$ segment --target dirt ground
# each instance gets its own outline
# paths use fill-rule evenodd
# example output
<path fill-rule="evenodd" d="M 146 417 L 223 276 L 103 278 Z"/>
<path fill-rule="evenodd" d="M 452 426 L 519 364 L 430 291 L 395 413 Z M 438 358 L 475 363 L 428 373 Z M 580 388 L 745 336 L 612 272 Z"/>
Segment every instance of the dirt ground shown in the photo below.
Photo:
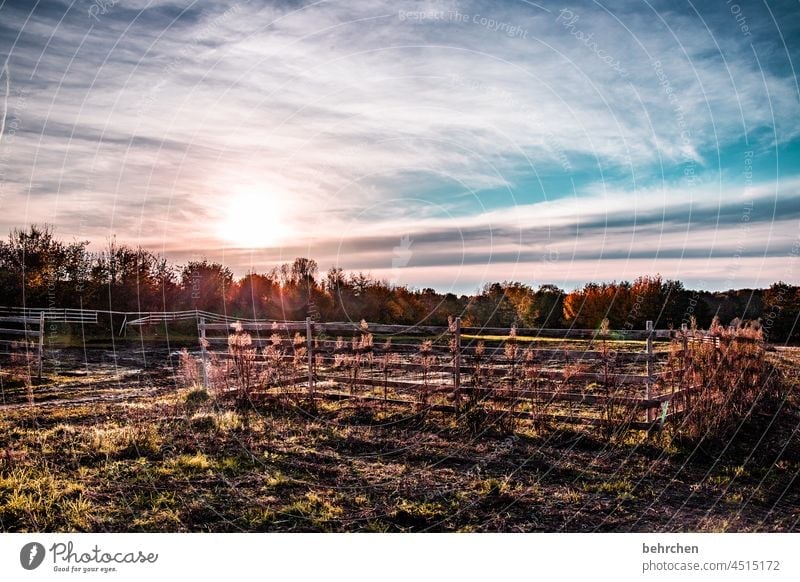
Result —
<path fill-rule="evenodd" d="M 595 428 L 535 427 L 523 422 L 511 434 L 488 426 L 477 435 L 451 414 L 426 413 L 379 403 L 273 400 L 249 409 L 236 409 L 200 389 L 182 387 L 174 372 L 175 353 L 131 347 L 50 352 L 44 379 L 30 391 L 10 374 L 4 374 L 0 410 L 0 531 L 441 531 L 530 532 L 797 531 L 800 527 L 800 410 L 797 387 L 798 352 L 786 350 L 777 354 L 794 389 L 780 406 L 757 411 L 727 434 L 697 441 L 686 441 L 674 427 L 650 436 L 635 431 L 608 438 Z"/>

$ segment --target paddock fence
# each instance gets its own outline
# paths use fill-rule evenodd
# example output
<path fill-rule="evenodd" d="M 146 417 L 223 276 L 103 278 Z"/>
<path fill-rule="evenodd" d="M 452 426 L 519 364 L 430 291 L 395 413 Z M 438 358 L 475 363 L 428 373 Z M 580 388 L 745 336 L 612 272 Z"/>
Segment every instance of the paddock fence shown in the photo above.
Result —
<path fill-rule="evenodd" d="M 458 317 L 447 326 L 367 324 L 363 322 L 269 321 L 216 322 L 198 318 L 198 329 L 204 386 L 214 384 L 207 371 L 216 363 L 241 359 L 242 349 L 247 352 L 254 372 L 248 372 L 248 395 L 288 394 L 316 399 L 370 401 L 404 405 L 419 411 L 430 410 L 459 413 L 478 403 L 491 411 L 522 419 L 593 425 L 623 425 L 630 429 L 653 430 L 681 417 L 698 387 L 691 382 L 689 355 L 696 345 L 719 345 L 719 338 L 696 338 L 686 330 L 654 329 L 651 321 L 644 330 L 614 330 L 464 327 Z M 232 392 L 240 385 L 234 377 L 224 388 Z"/>
<path fill-rule="evenodd" d="M 44 341 L 46 333 L 46 326 L 50 323 L 81 324 L 88 324 L 97 323 L 97 316 L 96 312 L 77 309 L 47 308 L 0 307 L 0 354 L 13 362 L 27 366 L 31 370 L 35 369 L 37 378 L 41 379 L 43 370 Z"/>

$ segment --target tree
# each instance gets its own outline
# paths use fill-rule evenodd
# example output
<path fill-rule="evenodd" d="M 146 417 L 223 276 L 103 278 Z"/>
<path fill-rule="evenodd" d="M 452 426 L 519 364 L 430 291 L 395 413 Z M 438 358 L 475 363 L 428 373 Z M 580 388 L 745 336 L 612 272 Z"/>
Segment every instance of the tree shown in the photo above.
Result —
<path fill-rule="evenodd" d="M 348 285 L 346 275 L 341 267 L 331 267 L 326 274 L 323 283 L 323 289 L 325 294 L 330 300 L 326 302 L 327 308 L 322 310 L 322 314 L 323 318 L 331 321 L 338 321 L 344 319 L 346 310 L 345 306 L 352 297 L 352 291 Z"/>
<path fill-rule="evenodd" d="M 565 292 L 555 285 L 546 284 L 540 286 L 536 292 L 534 298 L 534 308 L 535 318 L 533 324 L 536 327 L 551 328 L 559 328 L 564 325 L 563 316 L 563 311 Z"/>
<path fill-rule="evenodd" d="M 440 294 L 431 288 L 426 288 L 416 294 L 425 314 L 425 322 L 431 325 L 437 325 L 442 326 L 448 324 L 448 318 L 461 316 L 464 313 L 468 300 L 464 295 L 461 299 L 452 293 Z"/>
<path fill-rule="evenodd" d="M 286 319 L 303 319 L 316 310 L 316 305 L 321 298 L 322 291 L 318 286 L 316 279 L 318 268 L 316 261 L 298 256 L 291 264 L 287 263 L 282 265 L 278 270 L 281 287 L 278 296 L 282 317 Z"/>
<path fill-rule="evenodd" d="M 280 292 L 280 285 L 277 278 L 277 274 L 274 272 L 265 274 L 249 273 L 232 285 L 228 294 L 229 298 L 229 311 L 238 316 L 255 319 L 264 318 L 280 318 L 280 310 L 275 301 Z"/>
<path fill-rule="evenodd" d="M 230 269 L 219 263 L 204 259 L 199 261 L 191 261 L 181 268 L 180 282 L 181 294 L 185 305 L 193 309 L 222 313 L 226 311 L 226 294 L 232 286 L 233 280 L 233 275 Z"/>
<path fill-rule="evenodd" d="M 605 319 L 609 320 L 609 326 L 617 330 L 626 326 L 630 312 L 630 284 L 624 281 L 620 283 L 587 283 L 582 289 L 571 292 L 564 298 L 563 313 L 565 321 L 568 325 L 579 328 L 597 329 Z"/>
<path fill-rule="evenodd" d="M 480 294 L 471 298 L 465 310 L 465 325 L 472 327 L 510 327 L 518 322 L 518 316 L 513 304 L 508 297 L 502 284 L 498 283 L 492 283 L 485 286 Z"/>
<path fill-rule="evenodd" d="M 316 277 L 318 273 L 318 263 L 312 259 L 299 257 L 295 259 L 291 266 L 290 272 L 291 274 L 291 283 L 299 286 L 312 287 L 316 285 Z"/>
<path fill-rule="evenodd" d="M 503 288 L 505 295 L 513 307 L 515 314 L 515 321 L 524 327 L 535 327 L 537 320 L 537 312 L 534 290 L 529 286 L 519 282 L 503 283 Z"/>
<path fill-rule="evenodd" d="M 576 327 L 593 329 L 598 327 L 604 319 L 608 319 L 610 327 L 614 329 L 644 329 L 647 321 L 653 321 L 656 327 L 679 327 L 689 310 L 692 295 L 685 290 L 681 281 L 663 280 L 660 275 L 639 277 L 632 284 L 625 281 L 618 283 L 588 283 L 581 289 L 568 294 L 564 300 L 563 312 L 566 323 Z M 692 310 L 698 312 L 702 311 L 696 300 Z"/>
<path fill-rule="evenodd" d="M 13 229 L 9 235 L 8 242 L 0 243 L 0 280 L 3 284 L 1 293 L 4 305 L 56 306 L 77 306 L 75 299 L 85 283 L 90 259 L 86 249 L 89 241 L 83 241 L 66 244 L 57 240 L 54 236 L 52 227 L 48 225 L 41 226 L 33 224 L 27 229 Z"/>
<path fill-rule="evenodd" d="M 154 311 L 165 310 L 165 305 L 172 305 L 176 295 L 175 272 L 165 259 L 147 250 L 117 244 L 113 238 L 107 248 L 96 256 L 91 269 L 91 295 L 93 304 L 106 306 L 110 309 L 122 311 Z"/>
<path fill-rule="evenodd" d="M 769 341 L 778 342 L 796 342 L 800 341 L 800 291 L 800 287 L 795 286 L 779 281 L 770 286 L 764 293 L 764 305 L 762 323 L 765 336 Z"/>

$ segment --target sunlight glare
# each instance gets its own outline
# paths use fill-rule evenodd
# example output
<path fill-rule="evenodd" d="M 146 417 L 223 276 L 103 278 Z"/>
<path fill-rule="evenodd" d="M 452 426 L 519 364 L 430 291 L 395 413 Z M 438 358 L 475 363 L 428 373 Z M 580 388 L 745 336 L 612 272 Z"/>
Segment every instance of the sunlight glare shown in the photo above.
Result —
<path fill-rule="evenodd" d="M 286 203 L 276 193 L 265 190 L 245 190 L 234 194 L 230 199 L 224 203 L 223 218 L 219 226 L 218 235 L 224 240 L 241 248 L 253 248 L 277 246 L 287 239 L 291 233 L 287 221 L 288 215 Z"/>

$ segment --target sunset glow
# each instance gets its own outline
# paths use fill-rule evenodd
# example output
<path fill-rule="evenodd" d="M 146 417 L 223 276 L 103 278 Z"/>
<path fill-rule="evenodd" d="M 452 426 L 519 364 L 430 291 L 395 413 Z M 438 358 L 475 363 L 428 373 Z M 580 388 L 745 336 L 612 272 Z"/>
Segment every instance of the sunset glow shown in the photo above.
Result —
<path fill-rule="evenodd" d="M 292 236 L 287 203 L 282 197 L 268 190 L 242 189 L 223 199 L 222 215 L 216 231 L 220 239 L 236 247 L 255 249 L 279 246 Z"/>

